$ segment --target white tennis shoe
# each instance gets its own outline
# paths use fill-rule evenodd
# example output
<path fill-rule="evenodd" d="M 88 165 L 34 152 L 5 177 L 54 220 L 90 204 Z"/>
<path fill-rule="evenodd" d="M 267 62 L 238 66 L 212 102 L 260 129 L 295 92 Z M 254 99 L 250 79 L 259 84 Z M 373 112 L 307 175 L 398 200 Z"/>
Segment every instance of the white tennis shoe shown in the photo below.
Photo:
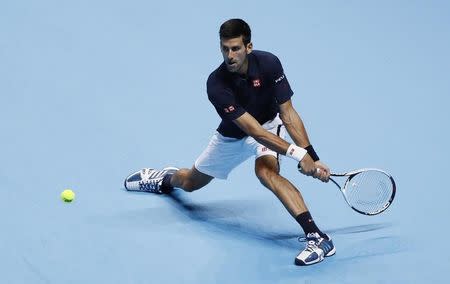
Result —
<path fill-rule="evenodd" d="M 124 187 L 129 191 L 139 191 L 157 193 L 162 194 L 163 192 L 161 189 L 163 178 L 168 174 L 172 174 L 179 170 L 178 168 L 174 167 L 167 167 L 159 171 L 151 168 L 145 168 L 130 175 L 125 179 L 124 183 Z"/>
<path fill-rule="evenodd" d="M 328 239 L 323 238 L 317 233 L 308 233 L 306 237 L 307 244 L 304 250 L 299 253 L 295 260 L 295 264 L 303 266 L 308 265 L 314 264 L 322 261 L 326 257 L 334 255 L 336 251 L 333 243 L 330 237 L 327 235 Z"/>

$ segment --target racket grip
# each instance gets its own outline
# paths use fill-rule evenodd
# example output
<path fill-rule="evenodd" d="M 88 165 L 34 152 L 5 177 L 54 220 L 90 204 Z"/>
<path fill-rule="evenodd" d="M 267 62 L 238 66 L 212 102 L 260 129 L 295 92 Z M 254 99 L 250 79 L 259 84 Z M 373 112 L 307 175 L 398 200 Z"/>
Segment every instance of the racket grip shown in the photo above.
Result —
<path fill-rule="evenodd" d="M 316 168 L 316 172 L 318 175 L 321 171 L 320 168 Z M 299 162 L 297 167 L 298 169 L 298 171 L 301 171 L 301 167 Z"/>

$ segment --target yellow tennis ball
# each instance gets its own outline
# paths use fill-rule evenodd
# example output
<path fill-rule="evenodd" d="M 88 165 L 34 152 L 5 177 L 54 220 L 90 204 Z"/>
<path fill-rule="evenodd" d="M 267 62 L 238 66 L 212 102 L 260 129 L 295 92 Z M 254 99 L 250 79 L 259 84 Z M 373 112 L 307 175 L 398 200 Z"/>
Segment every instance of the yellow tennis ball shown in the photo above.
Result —
<path fill-rule="evenodd" d="M 61 194 L 61 199 L 65 202 L 72 202 L 75 197 L 75 193 L 70 189 L 65 189 Z"/>

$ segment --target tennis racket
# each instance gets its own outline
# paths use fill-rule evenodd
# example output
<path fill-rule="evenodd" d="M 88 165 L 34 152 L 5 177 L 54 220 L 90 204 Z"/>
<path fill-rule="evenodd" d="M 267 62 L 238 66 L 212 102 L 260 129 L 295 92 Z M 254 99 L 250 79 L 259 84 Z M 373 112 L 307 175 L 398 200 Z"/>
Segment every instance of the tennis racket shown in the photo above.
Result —
<path fill-rule="evenodd" d="M 334 177 L 345 177 L 346 179 L 342 186 L 330 177 L 330 179 L 340 190 L 345 200 L 350 207 L 358 213 L 371 216 L 379 214 L 385 211 L 393 202 L 396 192 L 396 185 L 392 176 L 383 170 L 372 168 L 365 168 L 343 173 L 331 173 L 330 175 Z"/>
<path fill-rule="evenodd" d="M 329 178 L 340 190 L 349 206 L 358 213 L 371 216 L 379 214 L 386 210 L 392 203 L 396 192 L 396 185 L 392 176 L 384 171 L 379 169 L 370 168 L 366 168 L 344 173 L 332 173 L 331 176 L 336 177 L 345 177 L 347 178 L 343 186 L 340 186 L 333 178 Z"/>

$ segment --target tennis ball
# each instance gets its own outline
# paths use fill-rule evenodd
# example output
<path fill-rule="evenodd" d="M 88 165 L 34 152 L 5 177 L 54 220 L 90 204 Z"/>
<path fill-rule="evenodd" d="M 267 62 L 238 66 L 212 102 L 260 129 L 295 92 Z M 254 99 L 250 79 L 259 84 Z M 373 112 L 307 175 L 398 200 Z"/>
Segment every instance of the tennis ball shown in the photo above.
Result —
<path fill-rule="evenodd" d="M 70 189 L 65 189 L 61 194 L 61 199 L 65 202 L 72 202 L 75 197 L 75 193 Z"/>

